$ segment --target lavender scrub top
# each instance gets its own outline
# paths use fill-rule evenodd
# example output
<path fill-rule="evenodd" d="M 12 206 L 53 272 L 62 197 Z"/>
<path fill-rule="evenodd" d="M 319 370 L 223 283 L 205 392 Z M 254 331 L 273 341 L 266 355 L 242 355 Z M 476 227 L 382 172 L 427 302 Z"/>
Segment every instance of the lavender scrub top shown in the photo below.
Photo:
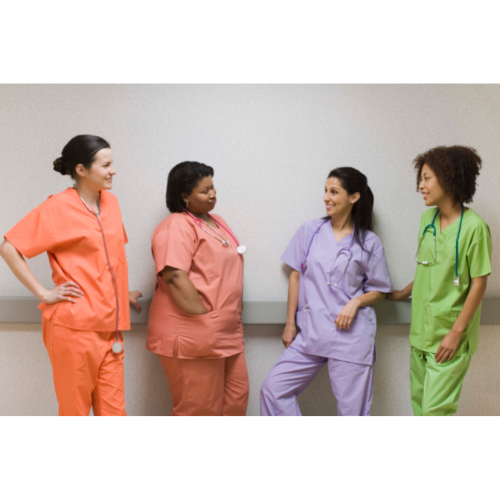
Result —
<path fill-rule="evenodd" d="M 366 231 L 364 243 L 365 250 L 355 241 L 353 233 L 337 242 L 330 222 L 323 223 L 325 219 L 306 221 L 297 231 L 280 259 L 295 270 L 301 273 L 300 282 L 298 308 L 296 318 L 298 334 L 292 344 L 295 349 L 307 354 L 367 365 L 374 364 L 374 351 L 376 328 L 376 316 L 373 307 L 360 307 L 349 328 L 338 330 L 334 322 L 342 308 L 354 297 L 373 291 L 388 293 L 392 291 L 391 281 L 382 243 L 372 231 Z M 342 248 L 350 246 L 352 256 L 344 276 L 340 279 L 348 261 L 345 251 L 339 254 L 331 273 L 330 283 L 338 283 L 337 287 L 327 285 L 329 272 L 336 255 Z M 301 271 L 301 263 L 305 261 L 307 250 L 314 233 L 320 225 L 319 232 L 315 235 L 310 248 L 305 271 Z"/>

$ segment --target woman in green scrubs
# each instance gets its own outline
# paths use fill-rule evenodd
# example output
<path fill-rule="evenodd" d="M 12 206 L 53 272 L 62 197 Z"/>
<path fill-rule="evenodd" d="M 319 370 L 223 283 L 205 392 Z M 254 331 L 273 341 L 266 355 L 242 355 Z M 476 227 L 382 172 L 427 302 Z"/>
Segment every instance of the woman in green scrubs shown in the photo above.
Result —
<path fill-rule="evenodd" d="M 421 192 L 426 206 L 431 208 L 423 213 L 418 236 L 417 269 L 414 281 L 404 289 L 387 294 L 387 298 L 394 300 L 403 300 L 412 295 L 412 315 L 410 333 L 411 356 L 410 368 L 411 400 L 415 416 L 451 415 L 456 413 L 464 378 L 469 367 L 471 359 L 477 348 L 482 299 L 487 285 L 487 277 L 491 272 L 491 257 L 492 247 L 489 227 L 479 215 L 462 204 L 472 202 L 481 165 L 481 159 L 473 148 L 458 146 L 434 148 L 416 157 L 414 163 L 417 174 L 417 191 Z"/>

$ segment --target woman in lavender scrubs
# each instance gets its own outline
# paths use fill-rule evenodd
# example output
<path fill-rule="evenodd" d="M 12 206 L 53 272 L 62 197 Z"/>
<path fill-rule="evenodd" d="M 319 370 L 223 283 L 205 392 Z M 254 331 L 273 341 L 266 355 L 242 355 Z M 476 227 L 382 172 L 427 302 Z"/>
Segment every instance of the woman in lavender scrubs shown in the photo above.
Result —
<path fill-rule="evenodd" d="M 281 260 L 292 268 L 289 283 L 287 320 L 282 339 L 286 349 L 268 375 L 261 389 L 261 415 L 270 416 L 301 415 L 296 397 L 305 390 L 323 365 L 327 363 L 333 392 L 337 401 L 338 415 L 369 415 L 372 401 L 375 352 L 376 316 L 372 305 L 384 299 L 386 294 L 393 290 L 382 243 L 372 231 L 372 216 L 374 199 L 365 175 L 350 166 L 332 170 L 326 182 L 324 199 L 327 216 L 322 219 L 305 222 L 298 230 L 282 256 Z"/>

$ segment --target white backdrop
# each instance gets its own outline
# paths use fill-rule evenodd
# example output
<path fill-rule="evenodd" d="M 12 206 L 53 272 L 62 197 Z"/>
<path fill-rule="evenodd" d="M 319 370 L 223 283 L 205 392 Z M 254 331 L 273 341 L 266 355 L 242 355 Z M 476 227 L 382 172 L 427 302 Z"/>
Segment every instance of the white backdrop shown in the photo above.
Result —
<path fill-rule="evenodd" d="M 412 159 L 418 154 L 437 145 L 461 144 L 475 147 L 483 159 L 484 169 L 479 178 L 477 194 L 472 206 L 491 226 L 494 249 L 499 246 L 498 194 L 500 186 L 497 162 L 500 155 L 500 86 L 476 85 L 232 85 L 0 85 L 0 135 L 2 139 L 0 205 L 0 230 L 1 236 L 21 218 L 50 195 L 71 186 L 70 179 L 52 171 L 52 163 L 68 140 L 76 134 L 89 133 L 104 137 L 112 144 L 117 172 L 113 193 L 118 196 L 130 242 L 127 246 L 131 288 L 140 289 L 147 298 L 152 296 L 155 278 L 150 249 L 151 231 L 168 214 L 164 200 L 168 170 L 182 160 L 198 160 L 214 167 L 219 201 L 214 213 L 221 213 L 247 248 L 244 293 L 245 300 L 286 300 L 287 277 L 279 257 L 301 222 L 325 215 L 322 200 L 325 177 L 333 167 L 350 165 L 366 173 L 375 196 L 376 231 L 384 243 L 394 286 L 402 287 L 413 279 L 415 251 L 420 214 L 426 208 L 416 191 Z M 0 296 L 29 295 L 1 261 L 0 266 Z M 52 285 L 47 256 L 34 258 L 29 265 L 46 286 Z M 500 297 L 500 280 L 496 272 L 490 278 L 487 297 Z M 498 253 L 494 250 L 494 269 L 499 267 Z"/>

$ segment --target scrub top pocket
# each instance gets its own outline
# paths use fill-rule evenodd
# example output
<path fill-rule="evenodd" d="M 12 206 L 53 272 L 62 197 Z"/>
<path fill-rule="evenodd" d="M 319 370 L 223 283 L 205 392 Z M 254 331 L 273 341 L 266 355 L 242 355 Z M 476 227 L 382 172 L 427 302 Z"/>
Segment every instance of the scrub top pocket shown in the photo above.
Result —
<path fill-rule="evenodd" d="M 452 311 L 449 312 L 441 311 L 431 306 L 424 307 L 424 315 L 423 319 L 426 336 L 425 348 L 431 352 L 436 352 L 443 338 L 450 332 L 458 318 L 460 312 Z M 467 328 L 461 341 L 461 346 L 463 343 L 466 338 Z"/>

